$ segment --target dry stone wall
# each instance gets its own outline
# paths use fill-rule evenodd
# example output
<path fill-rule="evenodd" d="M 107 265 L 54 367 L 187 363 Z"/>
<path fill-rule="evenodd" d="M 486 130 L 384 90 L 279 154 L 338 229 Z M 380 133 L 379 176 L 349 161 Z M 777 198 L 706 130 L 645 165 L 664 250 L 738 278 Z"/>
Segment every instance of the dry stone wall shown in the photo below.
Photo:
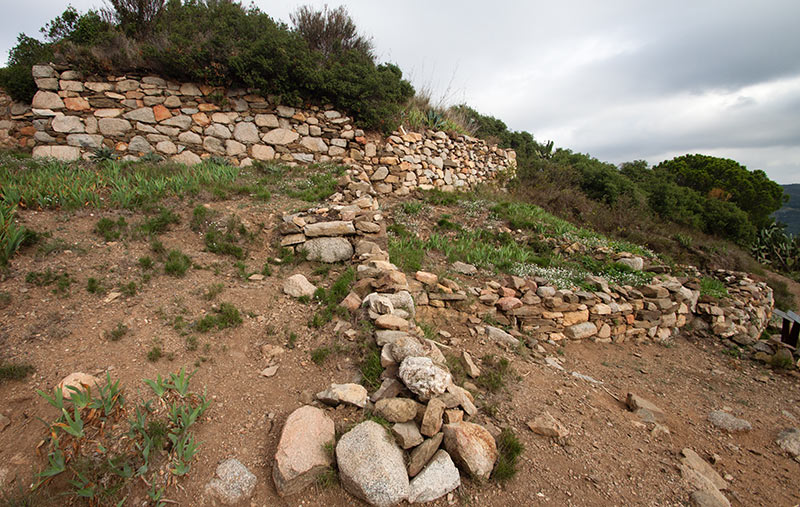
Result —
<path fill-rule="evenodd" d="M 0 149 L 30 149 L 34 144 L 33 136 L 37 132 L 32 122 L 31 108 L 29 105 L 13 101 L 10 96 L 0 89 Z"/>
<path fill-rule="evenodd" d="M 372 182 L 377 193 L 405 195 L 413 188 L 453 190 L 491 179 L 500 171 L 515 170 L 515 153 L 467 136 L 455 136 L 442 132 L 426 131 L 421 133 L 400 131 L 386 138 L 359 130 L 350 117 L 330 107 L 289 108 L 250 90 L 217 88 L 189 83 L 176 83 L 153 76 L 84 77 L 72 70 L 43 65 L 33 67 L 33 75 L 39 89 L 32 101 L 30 113 L 35 156 L 71 160 L 86 158 L 102 147 L 112 150 L 122 159 L 134 159 L 152 153 L 186 164 L 195 164 L 210 156 L 225 157 L 237 165 L 249 165 L 256 161 L 276 160 L 287 163 L 337 162 L 357 170 L 361 179 Z"/>

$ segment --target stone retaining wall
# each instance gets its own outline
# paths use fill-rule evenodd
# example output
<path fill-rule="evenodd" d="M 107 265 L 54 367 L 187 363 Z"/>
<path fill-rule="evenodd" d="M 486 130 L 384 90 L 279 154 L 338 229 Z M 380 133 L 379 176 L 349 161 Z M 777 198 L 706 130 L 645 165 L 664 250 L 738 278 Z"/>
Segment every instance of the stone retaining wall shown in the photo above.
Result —
<path fill-rule="evenodd" d="M 461 275 L 461 281 L 440 277 L 433 273 L 418 272 L 409 281 L 393 267 L 389 270 L 395 279 L 382 279 L 377 285 L 383 289 L 408 290 L 417 306 L 453 307 L 472 314 L 476 331 L 503 345 L 515 346 L 526 336 L 552 341 L 589 339 L 600 342 L 665 341 L 676 335 L 688 324 L 693 331 L 704 332 L 745 345 L 755 342 L 768 326 L 774 304 L 772 289 L 764 283 L 754 281 L 745 273 L 720 270 L 712 274 L 726 285 L 728 296 L 718 299 L 700 294 L 700 273 L 690 266 L 690 276 L 678 278 L 664 273 L 657 275 L 650 284 L 638 288 L 613 286 L 601 277 L 589 277 L 585 280 L 594 290 L 561 290 L 539 277 L 524 278 L 511 276 L 481 284 L 470 283 L 479 271 L 473 266 L 456 261 L 449 269 Z M 385 225 L 375 191 L 369 183 L 351 179 L 348 174 L 342 191 L 332 196 L 332 203 L 283 217 L 278 229 L 282 246 L 307 251 L 309 260 L 328 262 L 347 261 L 360 255 L 358 246 L 363 238 L 375 242 L 385 237 Z M 380 279 L 389 263 L 372 266 L 359 265 L 358 279 Z M 631 261 L 639 260 L 635 269 L 641 269 L 643 262 L 635 256 Z M 366 291 L 359 291 L 358 297 L 365 297 Z"/>
<path fill-rule="evenodd" d="M 592 277 L 591 282 L 596 286 L 594 291 L 559 290 L 540 278 L 521 278 L 512 276 L 500 281 L 491 281 L 483 287 L 462 287 L 451 279 L 440 280 L 434 274 L 419 272 L 415 277 L 419 284 L 412 284 L 411 291 L 418 305 L 456 306 L 478 301 L 469 309 L 491 325 L 484 327 L 490 339 L 513 345 L 516 339 L 528 334 L 541 340 L 588 339 L 603 342 L 666 340 L 674 336 L 685 326 L 691 325 L 691 329 L 704 330 L 709 329 L 719 338 L 728 338 L 740 344 L 750 344 L 759 338 L 768 324 L 774 303 L 772 291 L 765 283 L 753 281 L 743 273 L 720 271 L 715 275 L 726 284 L 729 296 L 718 300 L 700 294 L 698 277 L 680 278 L 660 274 L 651 284 L 640 287 L 609 287 L 602 278 Z"/>
<path fill-rule="evenodd" d="M 9 95 L 0 88 L 0 149 L 29 149 L 33 147 L 34 143 L 33 135 L 37 131 L 32 122 L 33 119 L 30 106 L 22 103 L 14 102 Z"/>
<path fill-rule="evenodd" d="M 359 130 L 349 117 L 329 106 L 300 108 L 283 106 L 250 90 L 217 88 L 189 83 L 176 83 L 153 76 L 83 77 L 75 71 L 45 65 L 33 67 L 33 74 L 39 89 L 33 100 L 32 109 L 35 143 L 32 155 L 70 160 L 88 157 L 103 145 L 124 159 L 135 159 L 151 152 L 187 164 L 194 164 L 209 156 L 224 156 L 237 165 L 248 165 L 256 161 L 277 160 L 288 163 L 336 162 L 348 165 L 357 170 L 364 180 L 373 182 L 378 193 L 404 195 L 414 188 L 451 190 L 491 179 L 500 171 L 515 170 L 515 153 L 467 136 L 456 136 L 441 132 L 396 132 L 387 138 Z"/>

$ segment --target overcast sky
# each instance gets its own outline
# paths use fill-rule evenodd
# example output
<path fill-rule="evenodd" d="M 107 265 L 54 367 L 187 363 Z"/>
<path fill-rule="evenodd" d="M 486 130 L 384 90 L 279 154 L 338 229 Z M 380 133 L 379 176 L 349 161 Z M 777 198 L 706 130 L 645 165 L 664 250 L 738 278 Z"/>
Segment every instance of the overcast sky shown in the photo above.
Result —
<path fill-rule="evenodd" d="M 497 0 L 493 1 L 342 0 L 362 32 L 373 37 L 380 60 L 397 63 L 416 87 L 430 90 L 434 100 L 449 104 L 465 102 L 479 111 L 503 119 L 511 129 L 530 131 L 538 141 L 553 140 L 554 144 L 616 163 L 643 158 L 652 164 L 686 153 L 701 153 L 732 158 L 752 169 L 762 169 L 778 183 L 800 183 L 800 1 L 794 0 L 554 1 Z M 0 20 L 0 55 L 6 56 L 20 31 L 38 37 L 38 28 L 64 10 L 61 0 L 27 0 L 23 2 L 4 2 L 4 16 Z M 289 22 L 289 13 L 302 4 L 323 5 L 326 1 L 283 2 L 256 0 L 255 4 L 275 18 Z M 102 0 L 72 0 L 78 11 L 102 5 Z"/>

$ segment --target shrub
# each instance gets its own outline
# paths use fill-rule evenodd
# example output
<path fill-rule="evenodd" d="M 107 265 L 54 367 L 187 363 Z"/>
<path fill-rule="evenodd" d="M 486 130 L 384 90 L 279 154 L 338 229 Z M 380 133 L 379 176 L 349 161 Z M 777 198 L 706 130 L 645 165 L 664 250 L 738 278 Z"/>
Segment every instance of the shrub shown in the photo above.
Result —
<path fill-rule="evenodd" d="M 244 7 L 240 3 L 220 1 L 111 0 L 111 9 L 104 10 L 105 20 L 95 11 L 80 15 L 71 8 L 47 25 L 44 30 L 50 44 L 21 35 L 6 68 L 0 74 L 0 84 L 19 100 L 30 101 L 36 89 L 30 74 L 31 65 L 54 59 L 67 62 L 86 73 L 152 72 L 175 80 L 203 82 L 215 86 L 241 86 L 259 89 L 263 95 L 277 95 L 283 103 L 299 104 L 305 101 L 329 103 L 352 114 L 363 128 L 390 130 L 394 128 L 402 106 L 413 94 L 413 88 L 396 65 L 375 63 L 368 38 L 358 35 L 354 25 L 344 9 L 316 11 L 306 8 L 298 11 L 296 32 L 274 20 L 254 6 Z"/>
<path fill-rule="evenodd" d="M 170 251 L 165 262 L 165 273 L 173 276 L 180 277 L 184 276 L 191 265 L 191 259 L 179 250 L 175 249 Z"/>
<path fill-rule="evenodd" d="M 295 29 L 303 38 L 311 49 L 320 52 L 326 57 L 339 52 L 353 50 L 368 56 L 372 55 L 373 47 L 371 39 L 358 34 L 355 24 L 344 6 L 329 10 L 326 4 L 321 11 L 306 5 L 298 8 L 290 17 Z"/>

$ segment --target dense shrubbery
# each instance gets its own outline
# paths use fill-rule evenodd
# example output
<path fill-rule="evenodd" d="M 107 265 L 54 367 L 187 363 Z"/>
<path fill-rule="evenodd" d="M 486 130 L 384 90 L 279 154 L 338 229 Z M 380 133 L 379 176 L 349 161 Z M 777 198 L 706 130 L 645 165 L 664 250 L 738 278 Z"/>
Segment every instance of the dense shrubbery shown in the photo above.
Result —
<path fill-rule="evenodd" d="M 148 0 L 142 1 L 114 0 L 110 11 L 102 13 L 91 11 L 81 15 L 71 8 L 43 28 L 47 44 L 22 36 L 11 54 L 10 65 L 0 73 L 0 84 L 17 100 L 29 101 L 36 89 L 30 75 L 30 66 L 53 59 L 67 62 L 87 73 L 151 72 L 177 80 L 202 82 L 211 85 L 253 87 L 268 95 L 274 95 L 287 105 L 305 102 L 330 103 L 352 114 L 361 126 L 388 131 L 395 126 L 403 105 L 413 94 L 413 88 L 396 65 L 376 63 L 367 39 L 358 35 L 344 9 L 326 10 L 316 16 L 314 11 L 303 7 L 298 12 L 296 30 L 275 21 L 256 7 L 220 0 Z M 328 38 L 319 40 L 319 31 Z M 315 37 L 309 43 L 303 36 Z"/>
<path fill-rule="evenodd" d="M 517 187 L 529 195 L 555 195 L 566 202 L 564 208 L 585 208 L 586 200 L 596 203 L 591 212 L 609 216 L 625 214 L 643 222 L 649 218 L 670 222 L 728 239 L 744 246 L 749 246 L 756 236 L 756 231 L 772 223 L 770 215 L 784 203 L 782 187 L 768 178 L 763 171 L 751 171 L 732 160 L 702 155 L 685 155 L 649 168 L 645 161 L 636 161 L 623 164 L 620 168 L 587 155 L 560 148 L 553 151 L 552 143 L 538 143 L 529 132 L 512 132 L 501 120 L 481 114 L 463 104 L 457 108 L 465 112 L 476 135 L 517 150 Z"/>

